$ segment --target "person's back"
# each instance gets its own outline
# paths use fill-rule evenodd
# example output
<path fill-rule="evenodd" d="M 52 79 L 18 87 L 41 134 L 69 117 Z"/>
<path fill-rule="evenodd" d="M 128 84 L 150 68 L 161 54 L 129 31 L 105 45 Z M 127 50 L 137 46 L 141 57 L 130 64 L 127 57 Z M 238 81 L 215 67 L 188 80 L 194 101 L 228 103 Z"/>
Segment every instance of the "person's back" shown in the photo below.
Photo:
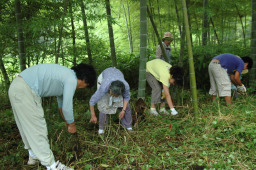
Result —
<path fill-rule="evenodd" d="M 66 86 L 73 92 L 75 91 L 77 83 L 76 76 L 74 71 L 64 66 L 59 65 L 57 64 L 47 63 L 45 64 L 41 64 L 30 67 L 20 73 L 20 74 L 26 82 L 34 91 L 37 95 L 41 97 L 58 96 L 62 96 L 63 94 L 64 87 Z"/>
<path fill-rule="evenodd" d="M 235 70 L 240 72 L 241 75 L 241 73 L 244 68 L 244 63 L 242 59 L 241 58 L 237 56 L 232 54 L 227 53 L 225 54 L 221 54 L 213 58 L 214 59 L 220 60 L 219 61 L 220 63 L 223 68 L 227 69 L 227 73 L 231 73 Z"/>

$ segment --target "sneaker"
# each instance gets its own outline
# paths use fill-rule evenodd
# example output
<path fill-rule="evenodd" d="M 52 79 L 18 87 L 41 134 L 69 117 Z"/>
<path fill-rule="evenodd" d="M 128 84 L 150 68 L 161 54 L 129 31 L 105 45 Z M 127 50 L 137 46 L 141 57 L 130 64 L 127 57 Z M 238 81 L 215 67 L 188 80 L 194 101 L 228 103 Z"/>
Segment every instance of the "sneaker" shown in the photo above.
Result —
<path fill-rule="evenodd" d="M 172 108 L 171 111 L 171 113 L 173 116 L 178 114 L 178 112 L 174 109 L 176 108 Z"/>
<path fill-rule="evenodd" d="M 155 110 L 150 110 L 150 114 L 157 116 L 160 114 Z"/>
<path fill-rule="evenodd" d="M 53 169 L 50 170 L 75 170 L 72 168 L 68 167 L 61 163 L 62 162 L 57 161 L 55 165 L 55 168 Z"/>
<path fill-rule="evenodd" d="M 132 128 L 126 128 L 128 132 L 129 133 L 133 133 L 134 132 Z"/>
<path fill-rule="evenodd" d="M 169 115 L 169 113 L 165 108 L 161 108 L 163 109 L 160 109 L 160 113 L 162 114 Z"/>
<path fill-rule="evenodd" d="M 34 157 L 29 156 L 29 159 L 27 163 L 29 165 L 35 165 L 38 161 L 38 159 L 36 158 L 32 158 Z"/>
<path fill-rule="evenodd" d="M 98 132 L 99 135 L 103 135 L 104 134 L 104 130 L 103 129 L 99 129 Z"/>

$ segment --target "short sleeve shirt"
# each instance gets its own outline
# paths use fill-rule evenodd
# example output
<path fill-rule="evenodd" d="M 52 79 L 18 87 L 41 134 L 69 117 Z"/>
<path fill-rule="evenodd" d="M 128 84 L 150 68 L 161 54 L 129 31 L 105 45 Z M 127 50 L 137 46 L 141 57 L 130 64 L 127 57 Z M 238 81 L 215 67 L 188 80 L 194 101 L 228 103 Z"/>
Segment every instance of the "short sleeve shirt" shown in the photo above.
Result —
<path fill-rule="evenodd" d="M 148 61 L 146 65 L 146 72 L 148 72 L 152 74 L 156 79 L 166 86 L 169 86 L 170 82 L 170 76 L 171 78 L 170 71 L 169 71 L 172 66 L 168 63 L 160 59 L 153 59 L 155 60 Z"/>
<path fill-rule="evenodd" d="M 231 74 L 232 73 L 236 70 L 237 71 L 241 73 L 239 74 L 241 74 L 244 68 L 244 64 L 243 60 L 239 57 L 235 55 L 227 53 L 226 54 L 222 54 L 215 57 L 212 59 L 216 59 L 219 60 L 222 67 L 226 69 L 227 69 L 227 73 Z"/>

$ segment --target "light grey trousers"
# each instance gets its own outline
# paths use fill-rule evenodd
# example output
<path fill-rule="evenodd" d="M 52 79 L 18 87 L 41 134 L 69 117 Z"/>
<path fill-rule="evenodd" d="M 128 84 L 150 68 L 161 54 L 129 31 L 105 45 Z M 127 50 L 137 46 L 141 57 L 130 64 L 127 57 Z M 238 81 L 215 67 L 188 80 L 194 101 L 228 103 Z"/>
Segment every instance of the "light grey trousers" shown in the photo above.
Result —
<path fill-rule="evenodd" d="M 16 77 L 11 84 L 9 91 L 9 96 L 13 111 L 16 123 L 23 141 L 25 149 L 31 149 L 40 161 L 42 165 L 47 166 L 52 165 L 55 161 L 54 156 L 50 148 L 48 137 L 47 127 L 46 122 L 44 116 L 44 112 L 41 103 L 41 97 L 37 96 L 34 92 L 21 77 Z"/>
<path fill-rule="evenodd" d="M 132 126 L 132 121 L 131 110 L 129 102 L 126 109 L 126 112 L 123 118 L 121 119 L 121 123 L 124 128 L 131 128 Z M 105 114 L 101 112 L 99 114 L 99 129 L 103 129 L 102 130 L 105 128 L 108 123 L 108 119 L 109 115 L 107 114 Z M 117 109 L 117 113 L 121 113 L 119 112 L 123 109 L 121 107 Z"/>
<path fill-rule="evenodd" d="M 146 73 L 146 79 L 149 85 L 152 89 L 151 96 L 151 104 L 155 104 L 163 102 L 161 100 L 163 86 L 162 83 L 161 83 L 157 80 L 156 79 L 151 73 L 147 72 Z"/>

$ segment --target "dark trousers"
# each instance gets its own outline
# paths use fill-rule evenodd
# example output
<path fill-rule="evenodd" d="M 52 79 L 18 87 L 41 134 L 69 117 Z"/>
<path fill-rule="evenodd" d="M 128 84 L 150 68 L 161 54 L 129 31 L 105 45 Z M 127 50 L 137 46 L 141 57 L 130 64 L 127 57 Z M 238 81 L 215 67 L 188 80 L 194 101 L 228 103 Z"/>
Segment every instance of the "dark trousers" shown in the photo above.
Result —
<path fill-rule="evenodd" d="M 129 102 L 126 109 L 126 112 L 123 118 L 121 119 L 121 123 L 124 128 L 131 128 L 132 126 L 132 121 L 131 110 Z M 108 119 L 109 115 L 107 114 L 105 114 L 101 112 L 99 114 L 99 129 L 104 129 L 108 123 Z M 119 115 L 120 111 L 121 113 L 122 108 L 123 107 L 121 107 L 117 109 Z"/>

